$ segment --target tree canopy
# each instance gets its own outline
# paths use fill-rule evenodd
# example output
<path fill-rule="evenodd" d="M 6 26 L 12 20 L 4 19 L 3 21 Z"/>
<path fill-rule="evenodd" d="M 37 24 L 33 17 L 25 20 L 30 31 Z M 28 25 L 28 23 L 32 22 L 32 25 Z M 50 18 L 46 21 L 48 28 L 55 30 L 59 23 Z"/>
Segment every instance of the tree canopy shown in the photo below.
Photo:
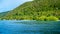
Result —
<path fill-rule="evenodd" d="M 7 13 L 8 14 L 3 17 L 1 17 L 1 19 L 5 19 L 10 20 L 8 19 L 12 20 L 16 19 L 17 20 L 37 20 L 37 18 L 40 19 L 41 17 L 42 20 L 46 17 L 42 17 L 43 16 L 50 17 L 48 16 L 53 16 L 58 18 L 59 19 L 60 19 L 59 15 L 60 17 L 60 0 L 36 0 L 28 2 L 27 2 L 19 6 L 13 10 L 11 10 L 11 11 Z"/>

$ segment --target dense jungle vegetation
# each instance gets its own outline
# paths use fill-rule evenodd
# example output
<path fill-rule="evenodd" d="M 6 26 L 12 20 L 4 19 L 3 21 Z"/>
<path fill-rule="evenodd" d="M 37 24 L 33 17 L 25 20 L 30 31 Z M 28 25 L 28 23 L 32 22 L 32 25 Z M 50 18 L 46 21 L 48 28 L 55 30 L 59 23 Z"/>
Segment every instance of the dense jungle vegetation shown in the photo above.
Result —
<path fill-rule="evenodd" d="M 1 20 L 5 19 L 8 20 L 39 20 L 46 21 L 50 21 L 55 20 L 53 21 L 60 20 L 60 0 L 35 0 L 33 1 L 27 2 L 19 6 L 13 10 L 12 10 L 8 12 L 7 11 L 7 15 L 6 13 L 3 17 L 0 17 Z M 0 13 L 0 15 L 1 15 L 1 14 Z"/>

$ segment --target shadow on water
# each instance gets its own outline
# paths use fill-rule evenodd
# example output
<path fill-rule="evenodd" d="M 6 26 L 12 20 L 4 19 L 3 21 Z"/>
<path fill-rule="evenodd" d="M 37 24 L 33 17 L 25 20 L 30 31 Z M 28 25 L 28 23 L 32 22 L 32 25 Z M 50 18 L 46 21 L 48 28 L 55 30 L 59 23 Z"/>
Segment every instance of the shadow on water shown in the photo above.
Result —
<path fill-rule="evenodd" d="M 34 21 L 36 20 L 32 21 L 28 21 L 18 20 L 19 21 L 13 20 L 14 21 L 8 20 L 4 20 L 6 21 L 0 21 L 0 34 L 60 34 L 60 21 Z"/>

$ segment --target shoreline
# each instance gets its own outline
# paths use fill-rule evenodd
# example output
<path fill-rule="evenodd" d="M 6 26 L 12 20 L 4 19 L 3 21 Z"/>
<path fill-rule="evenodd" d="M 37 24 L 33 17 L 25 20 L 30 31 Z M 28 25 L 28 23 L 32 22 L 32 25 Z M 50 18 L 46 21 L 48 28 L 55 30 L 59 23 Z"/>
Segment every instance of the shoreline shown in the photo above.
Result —
<path fill-rule="evenodd" d="M 42 21 L 40 20 L 1 20 L 4 21 Z M 56 20 L 56 21 L 60 21 L 60 20 Z M 54 21 L 53 19 L 52 21 Z"/>

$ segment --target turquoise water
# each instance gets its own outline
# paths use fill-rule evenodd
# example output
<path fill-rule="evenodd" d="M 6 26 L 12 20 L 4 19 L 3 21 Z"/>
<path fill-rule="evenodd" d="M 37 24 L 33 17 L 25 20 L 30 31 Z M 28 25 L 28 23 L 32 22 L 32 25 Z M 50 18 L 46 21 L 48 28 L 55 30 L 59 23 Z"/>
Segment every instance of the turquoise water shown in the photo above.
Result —
<path fill-rule="evenodd" d="M 17 20 L 19 21 L 15 20 L 0 20 L 0 34 L 60 34 L 60 21 L 34 21 L 36 20 L 32 21 L 31 19 L 31 21 L 27 20 L 29 21 L 24 20 L 26 21 L 22 20 Z"/>

